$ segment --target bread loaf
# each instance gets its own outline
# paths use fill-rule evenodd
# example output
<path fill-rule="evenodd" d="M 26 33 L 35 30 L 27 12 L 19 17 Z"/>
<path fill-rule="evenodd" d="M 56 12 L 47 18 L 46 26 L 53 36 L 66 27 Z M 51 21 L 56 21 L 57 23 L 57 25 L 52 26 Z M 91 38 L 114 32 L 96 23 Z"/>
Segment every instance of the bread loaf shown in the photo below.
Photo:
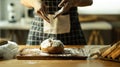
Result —
<path fill-rule="evenodd" d="M 116 51 L 115 49 L 120 45 L 120 41 L 114 44 L 109 48 L 100 55 L 103 57 L 104 57 L 108 56 L 109 57 L 108 55 L 112 56 L 109 54 L 113 53 L 114 49 Z"/>
<path fill-rule="evenodd" d="M 112 59 L 118 58 L 120 55 L 120 47 L 118 47 L 116 51 L 112 54 L 111 55 Z"/>
<path fill-rule="evenodd" d="M 8 41 L 4 39 L 0 39 L 0 46 L 8 43 Z"/>
<path fill-rule="evenodd" d="M 119 49 L 117 46 L 108 56 L 107 54 L 107 58 L 113 58 L 111 56 L 115 54 L 113 53 L 116 53 Z"/>
<path fill-rule="evenodd" d="M 41 44 L 41 51 L 47 53 L 53 54 L 62 53 L 64 52 L 64 44 L 59 40 L 49 39 L 44 40 Z"/>

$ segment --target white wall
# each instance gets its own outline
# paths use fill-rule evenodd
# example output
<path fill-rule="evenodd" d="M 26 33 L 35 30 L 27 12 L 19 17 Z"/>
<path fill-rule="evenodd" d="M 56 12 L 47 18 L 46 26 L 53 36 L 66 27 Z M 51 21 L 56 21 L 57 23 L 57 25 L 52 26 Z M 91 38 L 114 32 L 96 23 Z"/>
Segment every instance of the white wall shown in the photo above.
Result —
<path fill-rule="evenodd" d="M 20 19 L 22 15 L 24 10 L 23 5 L 21 5 L 20 0 L 0 0 L 1 2 L 0 7 L 2 7 L 0 10 L 1 14 L 0 17 L 1 15 L 1 20 L 7 20 L 8 18 L 8 13 L 10 12 L 7 11 L 7 7 L 9 3 L 15 3 L 15 8 L 16 12 L 15 10 L 16 14 L 16 19 L 19 20 L 20 20 Z"/>
<path fill-rule="evenodd" d="M 0 1 L 0 21 L 1 19 L 1 0 Z"/>
<path fill-rule="evenodd" d="M 120 0 L 93 0 L 93 5 L 92 6 L 82 7 L 78 7 L 78 13 L 81 14 L 120 14 Z"/>

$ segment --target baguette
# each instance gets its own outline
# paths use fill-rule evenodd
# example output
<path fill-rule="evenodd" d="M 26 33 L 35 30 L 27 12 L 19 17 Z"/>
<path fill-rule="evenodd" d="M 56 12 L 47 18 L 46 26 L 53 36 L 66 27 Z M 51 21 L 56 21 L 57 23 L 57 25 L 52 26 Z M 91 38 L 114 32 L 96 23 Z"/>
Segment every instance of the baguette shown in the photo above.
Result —
<path fill-rule="evenodd" d="M 113 56 L 119 49 L 117 46 L 108 56 L 107 54 L 107 58 L 110 58 L 108 59 L 113 58 L 110 56 Z"/>
<path fill-rule="evenodd" d="M 101 54 L 102 57 L 106 57 L 107 56 L 114 50 L 119 46 L 120 42 L 120 41 L 114 44 L 109 48 Z"/>
<path fill-rule="evenodd" d="M 118 58 L 120 54 L 120 47 L 118 47 L 116 52 L 112 54 L 111 55 L 112 59 Z"/>

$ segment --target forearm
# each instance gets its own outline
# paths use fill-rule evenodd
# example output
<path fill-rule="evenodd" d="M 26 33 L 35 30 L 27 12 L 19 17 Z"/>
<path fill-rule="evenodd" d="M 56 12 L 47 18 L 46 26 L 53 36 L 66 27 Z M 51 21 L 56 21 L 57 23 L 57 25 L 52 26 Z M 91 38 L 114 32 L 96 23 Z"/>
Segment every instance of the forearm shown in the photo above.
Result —
<path fill-rule="evenodd" d="M 33 8 L 36 3 L 39 3 L 40 0 L 21 0 L 21 3 L 25 6 L 31 8 Z"/>
<path fill-rule="evenodd" d="M 93 1 L 94 0 L 76 0 L 76 2 L 75 6 L 87 6 L 92 5 Z"/>

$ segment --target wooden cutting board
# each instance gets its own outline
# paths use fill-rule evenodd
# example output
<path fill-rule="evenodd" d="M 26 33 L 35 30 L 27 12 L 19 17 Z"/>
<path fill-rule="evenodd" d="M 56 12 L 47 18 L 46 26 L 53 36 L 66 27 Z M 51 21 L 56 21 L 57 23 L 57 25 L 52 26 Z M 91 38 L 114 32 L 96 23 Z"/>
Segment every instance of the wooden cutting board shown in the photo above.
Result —
<path fill-rule="evenodd" d="M 87 58 L 87 56 L 85 56 L 83 50 L 79 48 L 65 48 L 64 51 L 64 53 L 60 54 L 42 54 L 42 52 L 41 51 L 37 52 L 39 54 L 33 55 L 31 54 L 32 52 L 25 54 L 24 55 L 18 54 L 16 58 L 19 60 L 86 60 Z M 31 48 L 30 49 L 30 50 L 34 49 L 34 48 Z M 35 48 L 35 50 L 36 49 L 37 49 L 39 48 Z M 21 53 L 21 52 L 20 51 L 20 53 Z M 28 49 L 29 49 L 29 48 L 28 48 Z"/>

